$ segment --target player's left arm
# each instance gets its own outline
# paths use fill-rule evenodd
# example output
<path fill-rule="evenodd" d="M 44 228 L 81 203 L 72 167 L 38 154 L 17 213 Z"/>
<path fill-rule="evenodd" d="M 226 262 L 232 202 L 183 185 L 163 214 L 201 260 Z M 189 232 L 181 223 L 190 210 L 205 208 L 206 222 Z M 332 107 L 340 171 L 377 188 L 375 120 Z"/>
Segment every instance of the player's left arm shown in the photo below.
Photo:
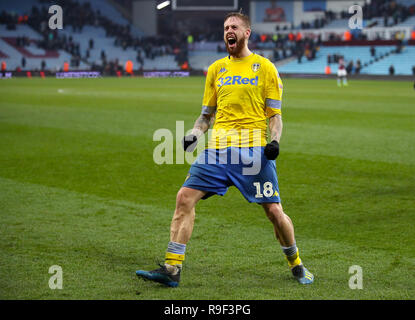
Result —
<path fill-rule="evenodd" d="M 275 114 L 275 115 L 269 118 L 269 125 L 271 141 L 277 141 L 279 144 L 282 133 L 283 125 L 282 118 L 281 114 Z"/>
<path fill-rule="evenodd" d="M 264 155 L 270 160 L 274 160 L 278 157 L 279 153 L 279 144 L 282 132 L 283 126 L 281 112 L 281 108 L 282 92 L 283 88 L 282 83 L 277 70 L 274 65 L 270 63 L 269 65 L 267 82 L 266 91 L 265 108 L 267 117 L 269 117 L 269 122 L 268 122 L 270 133 L 271 138 L 271 142 L 266 145 L 264 151 Z"/>
<path fill-rule="evenodd" d="M 269 118 L 269 126 L 271 138 L 271 142 L 266 145 L 264 149 L 264 155 L 270 160 L 274 160 L 278 157 L 279 153 L 279 142 L 281 137 L 283 124 L 282 123 L 282 119 L 281 114 L 275 114 Z"/>

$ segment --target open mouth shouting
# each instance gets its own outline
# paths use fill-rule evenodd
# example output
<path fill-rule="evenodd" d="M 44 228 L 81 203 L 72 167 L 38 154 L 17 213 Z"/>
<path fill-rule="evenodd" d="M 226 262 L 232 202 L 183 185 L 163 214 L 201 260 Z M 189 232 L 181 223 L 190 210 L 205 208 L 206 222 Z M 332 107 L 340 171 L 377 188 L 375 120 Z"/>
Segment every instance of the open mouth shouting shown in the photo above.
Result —
<path fill-rule="evenodd" d="M 235 35 L 233 34 L 231 34 L 226 37 L 228 48 L 232 50 L 236 48 L 237 43 L 237 39 Z"/>

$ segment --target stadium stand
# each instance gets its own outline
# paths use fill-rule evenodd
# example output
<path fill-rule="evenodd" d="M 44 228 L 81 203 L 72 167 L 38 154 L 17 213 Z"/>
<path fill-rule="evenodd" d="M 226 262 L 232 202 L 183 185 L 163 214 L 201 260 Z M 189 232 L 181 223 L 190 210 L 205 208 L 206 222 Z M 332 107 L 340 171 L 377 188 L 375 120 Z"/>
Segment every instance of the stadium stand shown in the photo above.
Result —
<path fill-rule="evenodd" d="M 81 4 L 86 3 L 90 3 L 93 10 L 98 11 L 103 15 L 107 17 L 110 17 L 113 22 L 120 25 L 130 25 L 131 29 L 131 35 L 138 37 L 146 35 L 128 20 L 117 10 L 111 4 L 106 1 L 100 0 L 78 0 Z"/>
<path fill-rule="evenodd" d="M 14 22 L 4 24 L 0 30 L 2 56 L 5 60 L 9 69 L 13 70 L 17 68 L 26 69 L 38 69 L 41 61 L 45 61 L 46 66 L 55 70 L 61 68 L 66 60 L 72 61 L 71 69 L 87 69 L 91 68 L 106 70 L 113 73 L 117 69 L 121 69 L 128 60 L 133 61 L 135 70 L 142 68 L 157 70 L 177 70 L 186 58 L 180 45 L 171 41 L 165 41 L 162 37 L 150 39 L 128 21 L 113 7 L 105 1 L 90 0 L 72 1 L 65 1 L 65 15 L 69 17 L 65 23 L 65 29 L 57 31 L 49 31 L 45 25 L 49 16 L 45 6 L 53 3 L 49 1 L 40 2 L 33 0 L 25 0 L 15 6 L 7 6 L 2 2 L 3 17 L 2 22 L 9 20 Z M 30 41 L 30 48 L 21 48 L 14 51 L 15 55 L 8 55 L 16 41 L 9 38 L 16 38 L 23 35 Z M 22 66 L 21 61 L 25 54 L 23 50 L 32 50 L 36 43 L 46 53 L 39 56 L 26 56 L 27 64 Z M 22 15 L 29 15 L 27 26 L 15 21 Z M 56 49 L 52 54 L 50 49 Z M 89 46 L 92 40 L 93 46 Z M 5 41 L 6 37 L 10 42 Z"/>
<path fill-rule="evenodd" d="M 354 67 L 358 59 L 362 65 L 361 74 L 366 74 L 387 75 L 390 65 L 394 65 L 395 69 L 395 74 L 408 75 L 413 74 L 410 67 L 414 63 L 413 58 L 415 55 L 415 47 L 404 47 L 401 53 L 392 53 L 396 50 L 396 46 L 376 46 L 376 56 L 372 57 L 370 53 L 370 46 L 338 46 L 336 47 L 323 47 L 318 51 L 316 59 L 312 61 L 306 61 L 299 63 L 296 59 L 278 68 L 281 73 L 305 73 L 324 74 L 328 56 L 340 55 L 344 57 L 346 65 L 352 60 Z M 331 73 L 334 74 L 338 71 L 336 63 L 331 63 Z"/>
<path fill-rule="evenodd" d="M 410 17 L 406 20 L 405 21 L 398 24 L 396 25 L 399 27 L 411 27 L 415 26 L 415 16 L 411 16 L 413 17 Z"/>
<path fill-rule="evenodd" d="M 362 73 L 367 74 L 381 75 L 385 75 L 389 74 L 389 67 L 393 66 L 395 70 L 395 75 L 412 75 L 412 68 L 415 64 L 415 46 L 408 46 L 403 48 L 401 53 L 397 54 L 391 54 L 375 63 L 363 68 Z"/>
<path fill-rule="evenodd" d="M 334 20 L 330 22 L 326 25 L 325 24 L 325 28 L 330 29 L 334 29 L 347 28 L 349 20 L 347 19 L 337 19 L 339 20 Z"/>
<path fill-rule="evenodd" d="M 72 0 L 64 1 L 34 0 L 0 1 L 0 58 L 7 63 L 7 70 L 40 70 L 45 68 L 52 71 L 62 70 L 64 62 L 70 62 L 70 70 L 95 70 L 114 75 L 118 71 L 122 70 L 127 61 L 133 61 L 135 71 L 150 70 L 181 70 L 188 64 L 191 70 L 206 70 L 210 63 L 227 55 L 222 43 L 220 28 L 215 32 L 215 36 L 208 32 L 195 32 L 192 36 L 194 40 L 191 45 L 186 42 L 190 30 L 172 30 L 177 36 L 166 35 L 148 36 L 140 30 L 114 6 L 113 0 Z M 328 56 L 344 56 L 346 63 L 354 66 L 350 69 L 354 74 L 357 60 L 361 63 L 360 74 L 387 75 L 392 64 L 397 75 L 410 75 L 413 62 L 413 42 L 409 39 L 415 26 L 415 0 L 382 0 L 369 3 L 363 6 L 365 31 L 351 31 L 350 41 L 345 41 L 345 33 L 348 29 L 348 11 L 327 11 L 315 21 L 302 22 L 291 29 L 285 29 L 292 21 L 284 23 L 284 30 L 275 27 L 269 32 L 253 32 L 250 41 L 250 47 L 253 51 L 266 57 L 278 65 L 281 73 L 307 73 L 324 74 Z M 65 14 L 64 30 L 49 30 L 46 22 L 49 17 L 47 6 L 56 2 L 62 4 Z M 394 52 L 398 44 L 402 42 L 402 49 L 399 54 Z M 372 56 L 369 51 L 375 42 L 376 55 Z M 331 62 L 331 73 L 335 73 L 337 69 Z M 116 4 L 128 3 L 128 0 Z M 361 41 L 356 45 L 351 42 Z"/>
<path fill-rule="evenodd" d="M 60 70 L 63 66 L 64 62 L 70 62 L 73 56 L 64 50 L 47 50 L 40 48 L 36 45 L 37 42 L 42 40 L 42 36 L 27 25 L 18 25 L 15 30 L 7 30 L 6 25 L 0 25 L 0 51 L 7 56 L 3 59 L 6 63 L 9 70 L 15 70 L 20 67 L 23 70 L 39 70 L 47 68 L 55 71 Z M 79 67 L 84 69 L 88 68 L 88 64 L 81 63 Z M 21 45 L 17 39 L 24 39 L 25 39 Z M 24 68 L 22 65 L 22 59 L 25 59 Z M 42 68 L 42 60 L 44 63 L 46 67 Z"/>
<path fill-rule="evenodd" d="M 17 1 L 0 1 L 0 12 L 2 11 L 11 13 L 22 14 L 29 14 L 30 11 L 33 5 L 37 4 L 38 3 L 34 0 L 21 0 Z"/>

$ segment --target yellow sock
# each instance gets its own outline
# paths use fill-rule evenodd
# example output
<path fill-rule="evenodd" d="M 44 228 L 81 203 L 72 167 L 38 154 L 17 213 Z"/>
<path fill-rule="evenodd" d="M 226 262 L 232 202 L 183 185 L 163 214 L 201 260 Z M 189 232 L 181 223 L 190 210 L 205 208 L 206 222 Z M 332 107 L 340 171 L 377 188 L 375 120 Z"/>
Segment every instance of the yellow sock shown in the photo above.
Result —
<path fill-rule="evenodd" d="M 286 256 L 286 258 L 288 262 L 288 264 L 291 269 L 298 265 L 300 265 L 302 263 L 300 258 L 299 255 L 299 250 L 297 249 L 296 253 L 290 256 Z"/>
<path fill-rule="evenodd" d="M 169 252 L 166 252 L 165 261 L 165 263 L 173 266 L 180 265 L 182 265 L 183 260 L 184 262 L 185 255 L 183 254 L 177 254 Z"/>

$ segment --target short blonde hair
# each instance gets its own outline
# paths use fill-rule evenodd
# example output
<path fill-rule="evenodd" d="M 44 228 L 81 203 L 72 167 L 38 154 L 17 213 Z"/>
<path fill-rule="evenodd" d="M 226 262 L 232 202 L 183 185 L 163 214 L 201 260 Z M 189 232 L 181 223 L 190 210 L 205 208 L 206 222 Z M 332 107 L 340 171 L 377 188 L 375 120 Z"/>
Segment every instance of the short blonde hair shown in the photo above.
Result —
<path fill-rule="evenodd" d="M 251 28 L 251 24 L 249 16 L 246 15 L 242 13 L 242 10 L 238 11 L 240 12 L 231 12 L 226 15 L 224 19 L 224 24 L 229 18 L 234 17 L 236 17 L 242 20 L 246 27 L 250 29 Z"/>

